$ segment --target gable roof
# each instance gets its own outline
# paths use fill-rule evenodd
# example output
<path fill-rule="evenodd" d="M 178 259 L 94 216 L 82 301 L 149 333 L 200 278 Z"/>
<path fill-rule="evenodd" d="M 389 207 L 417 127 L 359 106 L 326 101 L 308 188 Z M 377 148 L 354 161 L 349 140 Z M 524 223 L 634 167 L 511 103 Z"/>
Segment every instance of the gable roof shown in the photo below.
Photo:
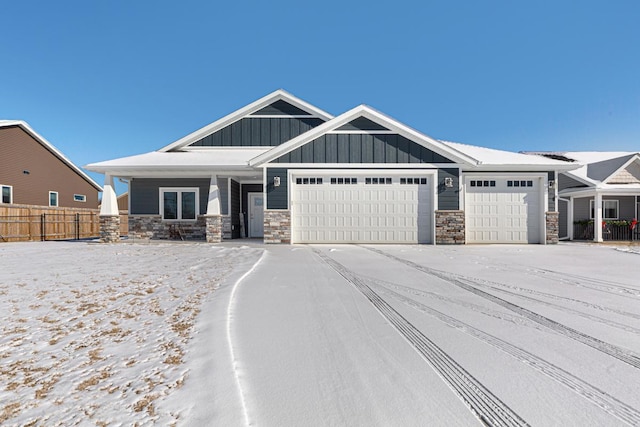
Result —
<path fill-rule="evenodd" d="M 574 162 L 578 167 L 574 170 L 569 172 L 569 176 L 590 186 L 602 186 L 634 162 L 640 162 L 640 153 L 628 152 L 552 152 L 550 153 L 529 153 L 539 156 L 562 156 Z"/>
<path fill-rule="evenodd" d="M 0 120 L 0 128 L 13 126 L 17 126 L 21 128 L 30 135 L 47 150 L 64 163 L 92 186 L 99 192 L 103 191 L 102 187 L 98 184 L 83 171 L 59 151 L 56 147 L 35 131 L 24 121 L 20 120 Z"/>
<path fill-rule="evenodd" d="M 346 125 L 356 123 L 362 124 L 366 123 L 370 129 L 374 125 L 378 125 L 379 129 L 373 129 L 373 131 L 387 129 L 382 132 L 394 132 L 431 150 L 457 163 L 470 164 L 478 163 L 475 159 L 457 150 L 446 145 L 439 141 L 413 129 L 382 113 L 366 105 L 360 105 L 280 145 L 275 147 L 267 152 L 250 160 L 249 165 L 256 167 L 272 161 L 291 151 L 308 143 L 326 133 L 334 131 L 349 132 Z"/>
<path fill-rule="evenodd" d="M 259 99 L 248 105 L 235 111 L 208 125 L 203 127 L 180 139 L 162 148 L 157 151 L 166 152 L 179 150 L 249 115 L 260 112 L 267 114 L 270 112 L 263 109 L 275 103 L 275 108 L 282 111 L 282 101 L 295 107 L 286 112 L 294 115 L 301 112 L 307 112 L 309 117 L 317 117 L 326 121 L 332 119 L 332 115 L 304 101 L 281 89 L 279 89 L 264 97 Z"/>

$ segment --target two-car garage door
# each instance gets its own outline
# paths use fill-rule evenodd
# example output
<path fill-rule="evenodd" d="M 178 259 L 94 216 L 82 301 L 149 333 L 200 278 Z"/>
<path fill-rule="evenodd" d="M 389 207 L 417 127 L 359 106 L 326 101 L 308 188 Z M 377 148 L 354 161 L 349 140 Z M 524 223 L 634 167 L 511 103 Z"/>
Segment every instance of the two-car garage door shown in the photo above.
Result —
<path fill-rule="evenodd" d="M 541 243 L 541 209 L 542 203 L 541 196 L 540 179 L 529 177 L 498 177 L 468 178 L 465 185 L 466 239 L 466 243 Z"/>
<path fill-rule="evenodd" d="M 401 175 L 376 172 L 368 173 L 345 173 L 293 176 L 291 184 L 292 243 L 430 243 L 432 238 L 432 219 L 433 211 L 432 190 L 433 180 L 432 176 L 410 174 Z"/>

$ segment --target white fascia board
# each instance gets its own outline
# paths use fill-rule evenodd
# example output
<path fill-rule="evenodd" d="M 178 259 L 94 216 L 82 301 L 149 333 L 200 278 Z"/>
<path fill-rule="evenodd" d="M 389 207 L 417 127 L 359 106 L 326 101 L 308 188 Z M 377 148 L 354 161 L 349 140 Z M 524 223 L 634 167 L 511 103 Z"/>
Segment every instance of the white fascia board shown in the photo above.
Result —
<path fill-rule="evenodd" d="M 489 172 L 493 171 L 502 172 L 515 172 L 515 173 L 531 171 L 539 172 L 545 172 L 558 171 L 563 172 L 569 170 L 563 165 L 547 164 L 549 165 L 541 164 L 482 164 L 475 167 L 463 169 L 464 172 L 472 172 L 476 171 Z"/>
<path fill-rule="evenodd" d="M 313 117 L 318 117 L 327 120 L 331 120 L 334 116 L 300 99 L 281 89 L 269 94 L 246 106 L 239 109 L 204 127 L 199 129 L 184 137 L 158 150 L 164 152 L 180 149 L 209 135 L 265 107 L 278 100 L 283 100 L 295 106 L 311 113 Z"/>
<path fill-rule="evenodd" d="M 385 163 L 265 163 L 255 168 L 269 168 L 306 169 L 332 169 L 337 170 L 360 169 L 365 169 L 379 171 L 406 169 L 425 170 L 448 169 L 450 168 L 455 169 L 461 168 L 459 164 L 447 163 Z"/>
<path fill-rule="evenodd" d="M 70 167 L 73 170 L 101 193 L 104 189 L 99 185 L 84 172 L 72 162 L 53 145 L 29 126 L 25 121 L 19 120 L 10 120 L 4 121 L 0 121 L 0 127 L 15 126 L 19 126 L 33 137 L 49 151 Z"/>
<path fill-rule="evenodd" d="M 446 146 L 440 142 L 409 127 L 365 105 L 360 105 L 300 135 L 249 161 L 250 166 L 260 166 L 273 160 L 313 140 L 342 126 L 359 117 L 365 117 L 419 144 L 459 163 L 472 165 L 478 163 L 476 160 Z"/>
<path fill-rule="evenodd" d="M 608 181 L 615 176 L 620 172 L 626 168 L 632 163 L 640 160 L 640 158 L 637 154 L 633 156 L 619 168 L 609 175 L 606 179 L 601 182 L 604 184 L 608 184 Z"/>

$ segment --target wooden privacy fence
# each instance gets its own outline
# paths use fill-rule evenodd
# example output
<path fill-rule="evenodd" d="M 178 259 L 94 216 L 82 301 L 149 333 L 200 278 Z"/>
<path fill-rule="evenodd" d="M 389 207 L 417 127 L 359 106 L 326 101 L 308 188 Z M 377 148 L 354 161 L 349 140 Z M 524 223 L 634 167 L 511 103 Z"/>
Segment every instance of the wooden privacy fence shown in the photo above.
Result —
<path fill-rule="evenodd" d="M 9 205 L 0 207 L 0 242 L 7 242 L 47 240 L 67 240 L 99 237 L 100 227 L 98 211 L 93 209 L 61 208 L 24 205 Z"/>

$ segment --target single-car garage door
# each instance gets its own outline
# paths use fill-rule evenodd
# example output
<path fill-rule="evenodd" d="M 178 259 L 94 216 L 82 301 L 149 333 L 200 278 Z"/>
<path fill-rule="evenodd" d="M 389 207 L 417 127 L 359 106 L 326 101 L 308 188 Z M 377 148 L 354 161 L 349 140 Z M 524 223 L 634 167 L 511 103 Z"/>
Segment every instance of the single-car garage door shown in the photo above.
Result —
<path fill-rule="evenodd" d="M 470 178 L 466 180 L 465 189 L 466 235 L 466 243 L 541 243 L 541 191 L 539 178 L 525 177 L 493 177 L 491 178 Z"/>
<path fill-rule="evenodd" d="M 324 174 L 297 176 L 293 174 L 291 183 L 292 237 L 292 243 L 431 243 L 433 210 L 432 201 L 433 175 L 410 174 L 393 176 L 372 172 L 366 174 L 360 170 L 357 174 Z"/>

